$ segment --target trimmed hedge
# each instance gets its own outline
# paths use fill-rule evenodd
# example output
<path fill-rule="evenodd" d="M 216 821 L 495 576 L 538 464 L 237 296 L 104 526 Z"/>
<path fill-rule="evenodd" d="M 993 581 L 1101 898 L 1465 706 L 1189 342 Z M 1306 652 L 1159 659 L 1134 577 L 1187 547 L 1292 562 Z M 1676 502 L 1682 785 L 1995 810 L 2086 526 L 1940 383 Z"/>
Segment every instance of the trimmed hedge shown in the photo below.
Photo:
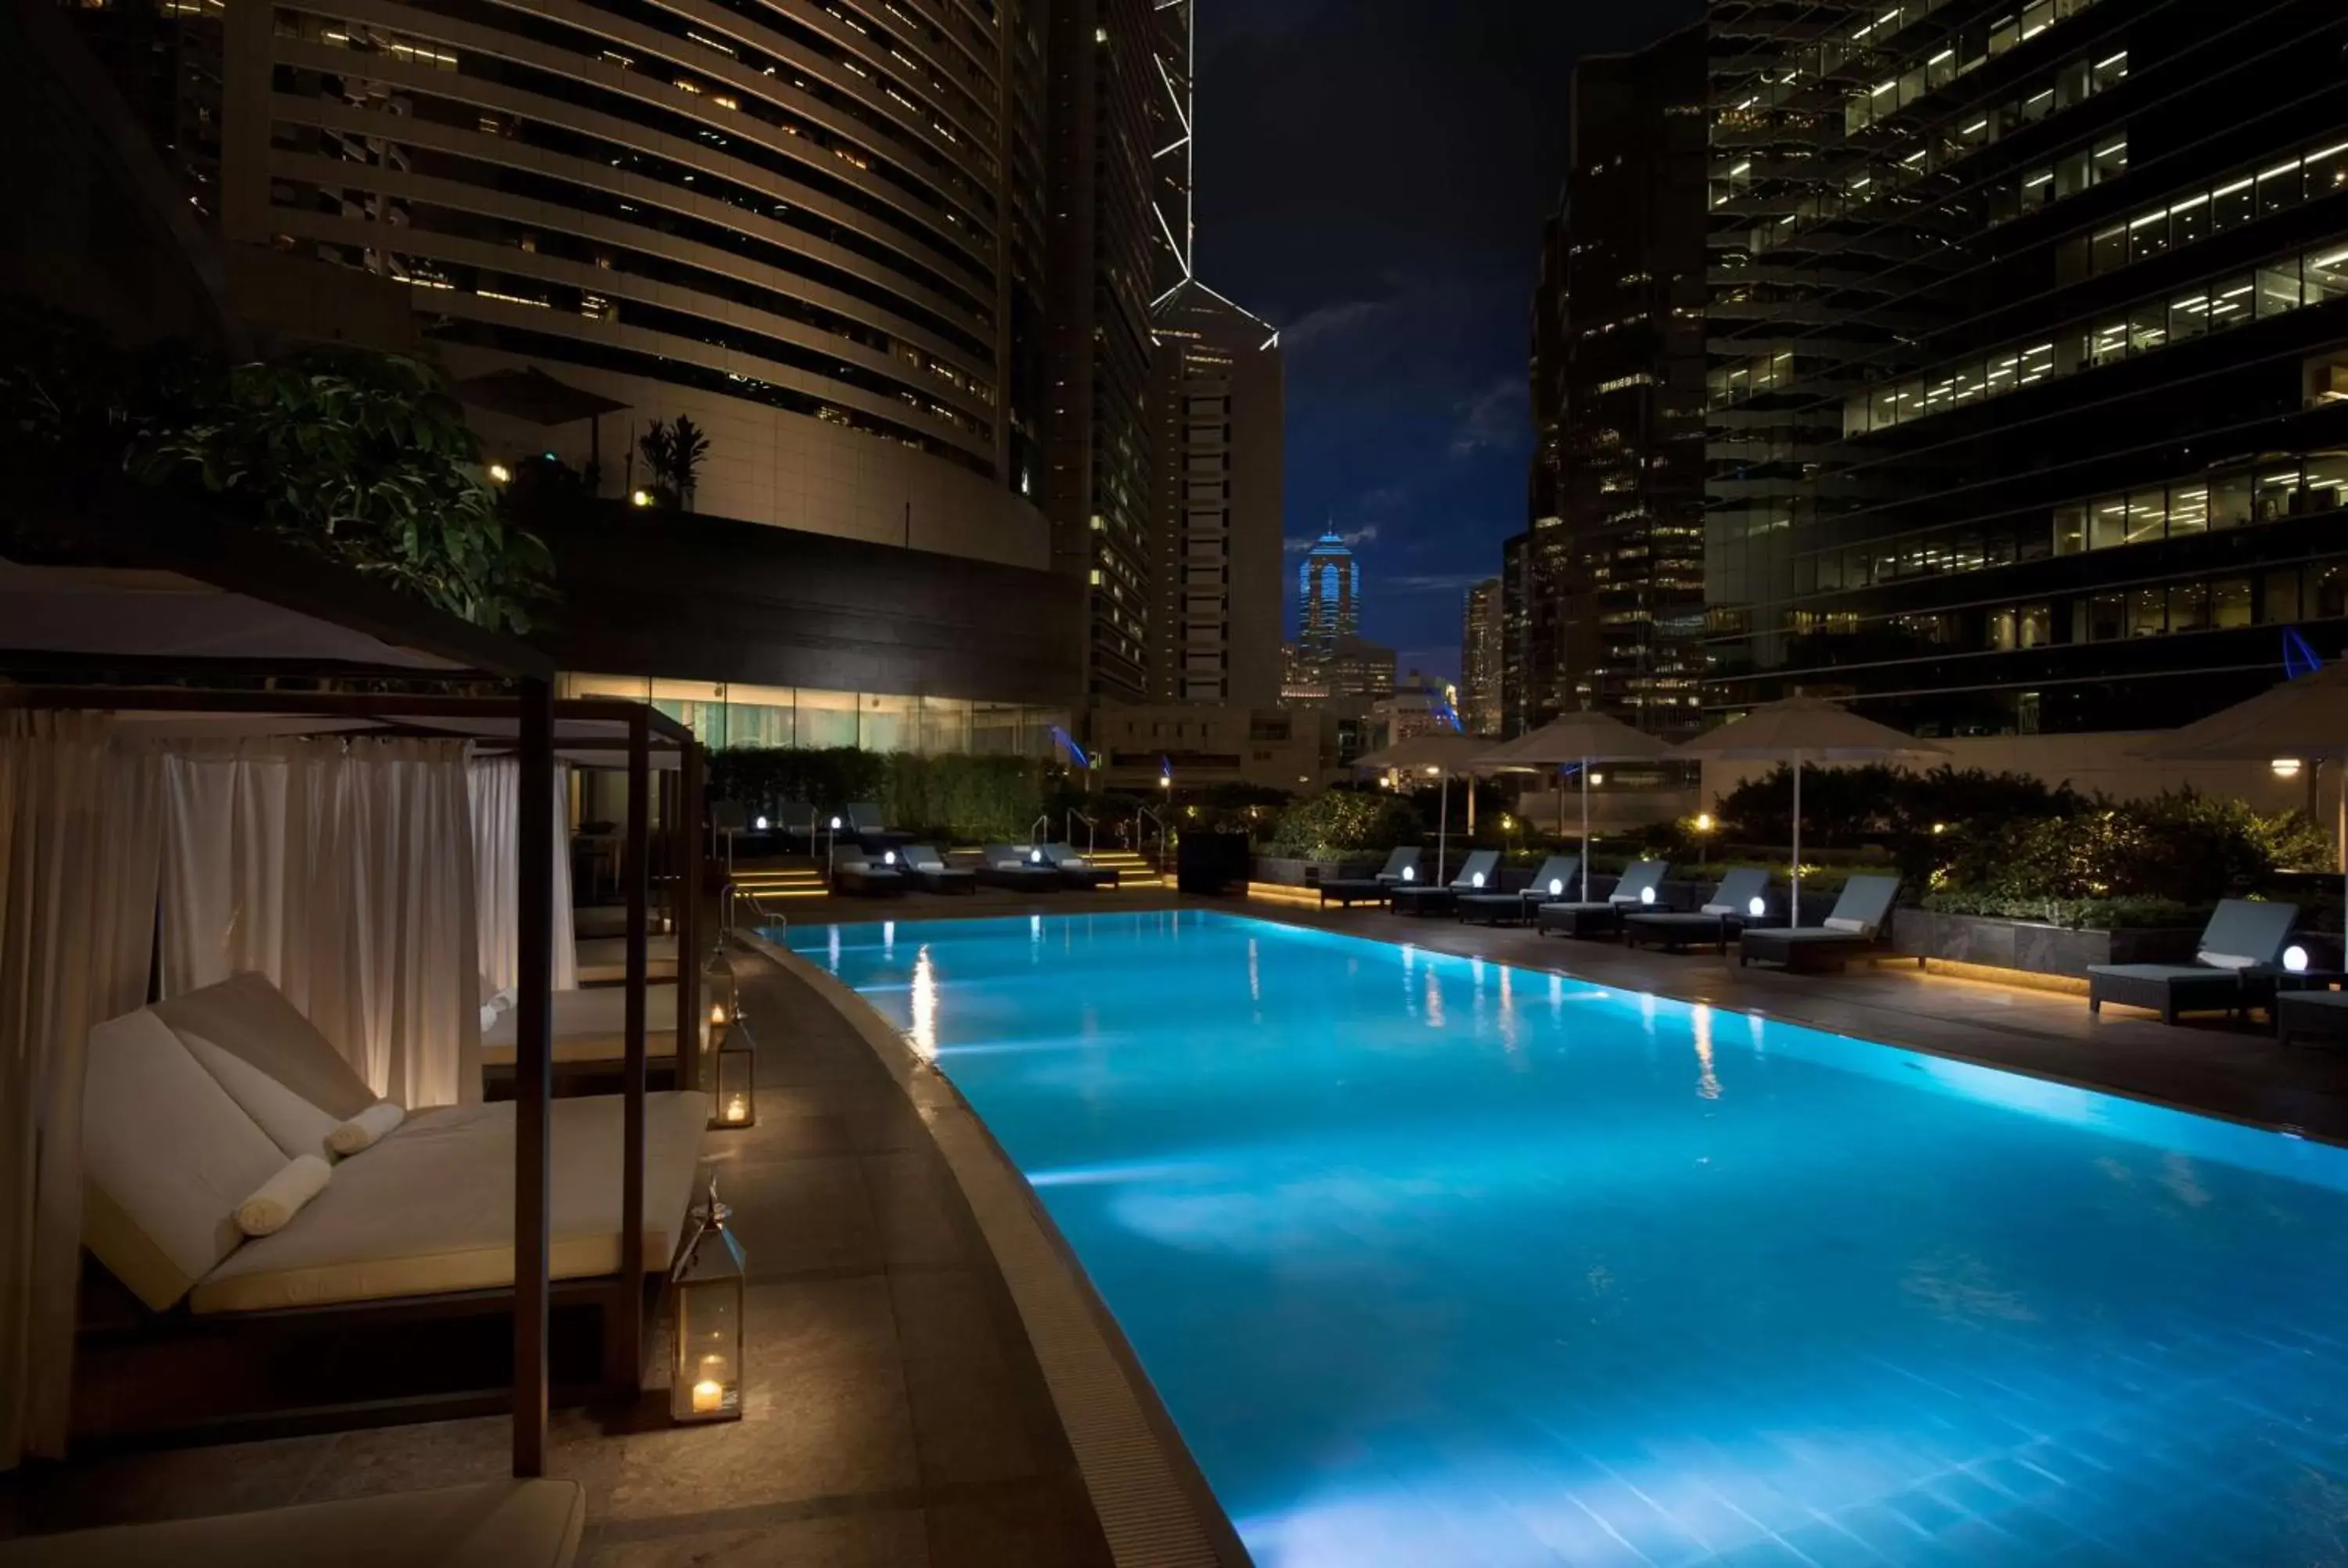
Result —
<path fill-rule="evenodd" d="M 908 753 L 877 753 L 855 749 L 736 748 L 712 753 L 708 785 L 713 797 L 741 802 L 755 811 L 770 811 L 785 800 L 800 800 L 825 810 L 857 801 L 874 801 L 890 825 L 957 840 L 1025 839 L 1036 817 L 1047 809 L 1058 771 L 1056 764 L 1016 756 L 960 753 L 929 757 Z"/>

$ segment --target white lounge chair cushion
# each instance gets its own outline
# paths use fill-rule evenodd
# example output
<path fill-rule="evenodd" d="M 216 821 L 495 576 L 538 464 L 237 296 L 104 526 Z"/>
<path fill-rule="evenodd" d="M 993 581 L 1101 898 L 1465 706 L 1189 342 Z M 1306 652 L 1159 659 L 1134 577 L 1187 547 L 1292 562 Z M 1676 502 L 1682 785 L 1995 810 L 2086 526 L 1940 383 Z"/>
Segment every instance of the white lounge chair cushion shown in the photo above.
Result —
<path fill-rule="evenodd" d="M 235 1213 L 236 1224 L 248 1238 L 263 1236 L 280 1231 L 297 1213 L 328 1185 L 334 1169 L 317 1155 L 298 1154 L 239 1205 Z"/>
<path fill-rule="evenodd" d="M 236 1249 L 194 1288 L 190 1306 L 198 1314 L 262 1310 L 506 1286 L 512 1283 L 514 1107 L 510 1103 L 438 1108 L 418 1112 L 376 1146 L 336 1168 L 335 1180 L 283 1230 Z M 552 1104 L 551 1266 L 553 1278 L 589 1277 L 614 1273 L 620 1261 L 622 1099 L 615 1096 L 558 1099 Z M 664 1269 L 673 1254 L 691 1194 L 710 1102 L 704 1093 L 658 1093 L 647 1096 L 644 1232 L 647 1268 Z"/>
<path fill-rule="evenodd" d="M 1745 912 L 1727 904 L 1716 903 L 1708 903 L 1701 907 L 1700 912 L 1705 916 L 1721 917 L 1741 914 Z"/>
<path fill-rule="evenodd" d="M 387 1100 L 379 1102 L 356 1116 L 339 1125 L 326 1138 L 327 1146 L 334 1154 L 345 1157 L 361 1153 L 397 1128 L 405 1119 L 405 1109 L 396 1102 Z"/>
<path fill-rule="evenodd" d="M 1871 935 L 1872 927 L 1867 922 L 1854 918 L 1829 916 L 1822 921 L 1822 928 L 1827 930 L 1862 936 Z"/>
<path fill-rule="evenodd" d="M 237 1103 L 153 1010 L 143 1010 L 99 1025 L 91 1034 L 84 1095 L 85 1242 L 98 1259 L 151 1309 L 166 1310 L 238 1248 L 244 1239 L 235 1221 L 235 1209 L 284 1165 L 288 1155 Z"/>
<path fill-rule="evenodd" d="M 232 1054 L 201 1032 L 189 1029 L 174 1031 L 183 1046 L 288 1158 L 309 1154 L 331 1161 L 335 1155 L 329 1143 L 340 1122 L 242 1057 Z"/>
<path fill-rule="evenodd" d="M 2197 955 L 2198 962 L 2214 968 L 2240 970 L 2254 967 L 2260 961 L 2254 958 L 2201 950 Z"/>
<path fill-rule="evenodd" d="M 218 983 L 153 1005 L 150 1010 L 180 1035 L 196 1034 L 248 1064 L 327 1115 L 332 1124 L 346 1120 L 372 1104 L 377 1097 L 342 1053 L 262 974 L 245 971 Z"/>
<path fill-rule="evenodd" d="M 273 1510 L 34 1536 L 0 1543 L 0 1565 L 9 1568 L 176 1568 L 234 1563 L 240 1568 L 312 1568 L 324 1561 L 346 1568 L 561 1568 L 574 1561 L 585 1518 L 583 1488 L 576 1481 L 513 1480 L 292 1506 Z"/>
<path fill-rule="evenodd" d="M 625 989 L 623 986 L 551 992 L 553 1060 L 558 1063 L 620 1061 L 624 1055 Z M 670 982 L 645 987 L 647 1056 L 654 1059 L 674 1059 L 678 986 Z M 514 1062 L 519 1016 L 510 1009 L 483 1035 L 482 1060 L 485 1065 L 510 1066 Z"/>

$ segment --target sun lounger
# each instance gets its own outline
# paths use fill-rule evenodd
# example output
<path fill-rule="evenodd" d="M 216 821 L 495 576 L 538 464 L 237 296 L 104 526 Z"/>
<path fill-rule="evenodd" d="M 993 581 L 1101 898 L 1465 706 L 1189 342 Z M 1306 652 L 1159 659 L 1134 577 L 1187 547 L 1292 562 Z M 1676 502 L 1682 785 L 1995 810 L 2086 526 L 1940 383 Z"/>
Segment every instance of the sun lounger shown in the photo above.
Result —
<path fill-rule="evenodd" d="M 1530 883 L 1522 889 L 1508 892 L 1468 892 L 1457 898 L 1457 913 L 1463 922 L 1492 925 L 1529 922 L 1539 903 L 1561 897 L 1575 885 L 1579 874 L 1580 857 L 1574 855 L 1550 856 L 1536 871 Z"/>
<path fill-rule="evenodd" d="M 1323 908 L 1334 900 L 1344 907 L 1357 902 L 1389 904 L 1394 888 L 1416 882 L 1422 850 L 1416 846 L 1392 849 L 1385 867 L 1372 878 L 1335 878 L 1317 885 Z"/>
<path fill-rule="evenodd" d="M 1058 870 L 1045 863 L 1041 847 L 1019 846 L 1005 843 L 990 843 L 984 846 L 975 879 L 982 885 L 1029 892 L 1056 891 L 1067 885 Z"/>
<path fill-rule="evenodd" d="M 768 828 L 787 842 L 811 849 L 816 836 L 816 810 L 812 804 L 801 799 L 781 802 L 774 815 L 768 819 Z"/>
<path fill-rule="evenodd" d="M 1543 902 L 1537 906 L 1536 925 L 1540 933 L 1583 937 L 1619 933 L 1625 914 L 1654 903 L 1668 871 L 1666 863 L 1644 859 L 1626 868 L 1606 900 Z"/>
<path fill-rule="evenodd" d="M 1395 888 L 1391 898 L 1392 907 L 1398 913 L 1424 916 L 1454 912 L 1459 896 L 1498 887 L 1499 852 L 1496 850 L 1476 850 L 1468 856 L 1456 876 L 1447 884 L 1438 886 L 1407 884 Z"/>
<path fill-rule="evenodd" d="M 2097 1014 L 2106 1001 L 2156 1010 L 2170 1024 L 2184 1011 L 2223 1011 L 2240 1016 L 2256 999 L 2246 986 L 2243 971 L 2278 964 L 2300 914 L 2295 905 L 2230 898 L 2219 905 L 2202 933 L 2195 962 L 2188 965 L 2133 964 L 2088 966 L 2089 1011 Z"/>
<path fill-rule="evenodd" d="M 1849 879 L 1830 913 L 1819 927 L 1747 929 L 1739 938 L 1739 967 L 1756 961 L 1777 963 L 1791 972 L 1842 968 L 1852 958 L 1886 951 L 1891 911 L 1901 882 L 1891 875 L 1854 875 Z"/>
<path fill-rule="evenodd" d="M 835 850 L 832 863 L 834 892 L 863 897 L 883 897 L 902 896 L 910 883 L 897 863 L 901 857 L 897 850 L 841 845 Z"/>
<path fill-rule="evenodd" d="M 343 1568 L 565 1568 L 575 1560 L 585 1520 L 585 1490 L 576 1480 L 501 1480 L 460 1486 L 330 1501 L 259 1511 L 33 1536 L 0 1542 L 0 1568 L 190 1568 L 233 1564 L 240 1568 L 310 1568 L 324 1560 Z"/>
<path fill-rule="evenodd" d="M 2348 1041 L 2348 992 L 2322 989 L 2281 992 L 2273 999 L 2273 1010 L 2277 1036 L 2283 1045 L 2306 1041 L 2336 1042 Z"/>
<path fill-rule="evenodd" d="M 1738 936 L 1754 916 L 1751 908 L 1756 899 L 1765 900 L 1771 875 L 1764 868 L 1742 868 L 1729 871 L 1699 910 L 1693 913 L 1639 910 L 1624 916 L 1622 938 L 1629 947 L 1651 943 L 1673 951 L 1693 945 L 1715 945 L 1724 956 L 1729 940 Z"/>
<path fill-rule="evenodd" d="M 926 845 L 911 845 L 901 853 L 903 874 L 914 886 L 927 892 L 942 894 L 974 894 L 977 884 L 976 873 L 970 869 L 950 866 L 935 847 Z"/>
<path fill-rule="evenodd" d="M 837 831 L 840 838 L 852 838 L 868 849 L 879 852 L 901 846 L 912 839 L 912 833 L 886 826 L 880 807 L 870 801 L 849 804 L 836 815 L 842 824 Z"/>
<path fill-rule="evenodd" d="M 1075 852 L 1072 845 L 1063 843 L 1048 843 L 1041 845 L 1045 864 L 1057 872 L 1068 886 L 1088 889 L 1119 886 L 1119 873 L 1112 868 L 1098 866 Z"/>

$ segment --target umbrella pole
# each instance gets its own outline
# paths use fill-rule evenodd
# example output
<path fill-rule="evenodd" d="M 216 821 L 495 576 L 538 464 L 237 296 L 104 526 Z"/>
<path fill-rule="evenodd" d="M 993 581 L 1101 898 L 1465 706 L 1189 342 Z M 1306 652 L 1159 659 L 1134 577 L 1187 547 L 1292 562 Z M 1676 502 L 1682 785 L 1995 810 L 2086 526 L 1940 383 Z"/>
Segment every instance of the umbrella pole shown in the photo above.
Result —
<path fill-rule="evenodd" d="M 1435 886 L 1445 886 L 1446 848 L 1447 829 L 1447 791 L 1448 776 L 1447 770 L 1442 774 L 1438 822 L 1438 853 L 1437 872 Z"/>
<path fill-rule="evenodd" d="M 1800 858 L 1802 817 L 1801 804 L 1802 759 L 1800 751 L 1793 752 L 1792 816 L 1792 865 L 1791 875 L 1793 900 L 1788 927 L 1800 927 L 1801 865 Z"/>
<path fill-rule="evenodd" d="M 1589 801 L 1589 759 L 1583 758 L 1580 765 L 1581 819 L 1581 903 L 1590 902 L 1589 880 L 1591 854 Z"/>

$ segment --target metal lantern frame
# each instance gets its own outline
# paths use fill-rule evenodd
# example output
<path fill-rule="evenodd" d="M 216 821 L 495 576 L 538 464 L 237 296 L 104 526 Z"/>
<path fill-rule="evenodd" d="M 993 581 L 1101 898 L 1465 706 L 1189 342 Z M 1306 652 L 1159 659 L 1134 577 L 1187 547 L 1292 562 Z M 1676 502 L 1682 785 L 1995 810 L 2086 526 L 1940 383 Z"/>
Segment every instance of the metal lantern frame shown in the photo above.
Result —
<path fill-rule="evenodd" d="M 726 1225 L 732 1211 L 717 1200 L 713 1172 L 702 1204 L 688 1217 L 693 1225 L 670 1276 L 674 1323 L 670 1410 L 673 1422 L 682 1425 L 741 1419 L 746 1382 L 745 1332 L 747 1256 L 738 1240 Z"/>
<path fill-rule="evenodd" d="M 709 1126 L 710 1131 L 740 1131 L 756 1125 L 755 1081 L 755 1042 L 746 1020 L 737 1016 L 720 1032 L 715 1055 Z"/>

